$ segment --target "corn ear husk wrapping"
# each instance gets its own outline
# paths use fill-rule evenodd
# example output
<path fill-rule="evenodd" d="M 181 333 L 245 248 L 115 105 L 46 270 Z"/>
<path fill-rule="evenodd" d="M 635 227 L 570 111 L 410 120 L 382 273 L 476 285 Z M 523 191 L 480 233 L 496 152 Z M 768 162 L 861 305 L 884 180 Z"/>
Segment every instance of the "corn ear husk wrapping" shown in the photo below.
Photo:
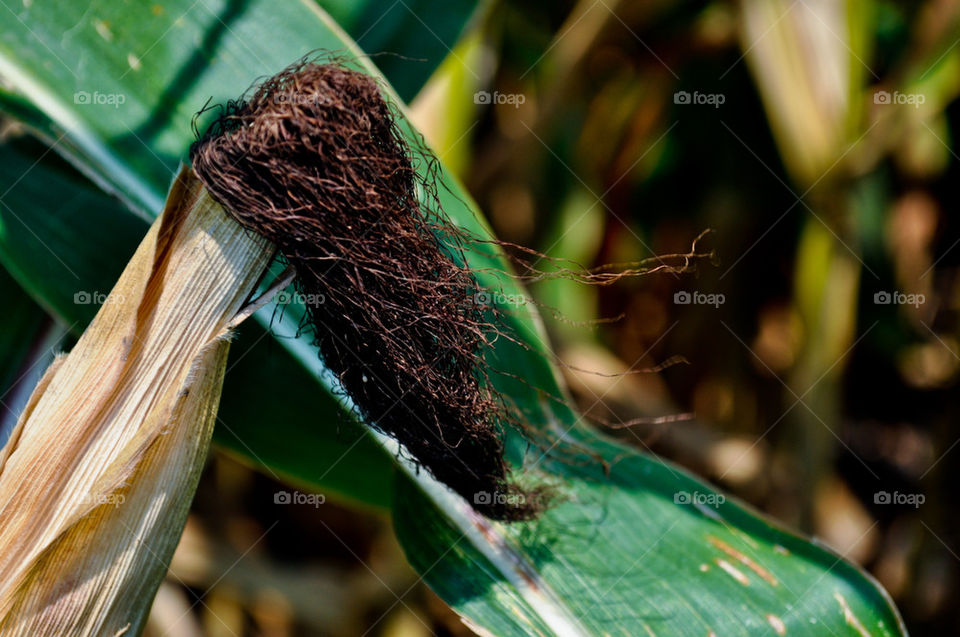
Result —
<path fill-rule="evenodd" d="M 213 201 L 188 169 L 182 169 L 172 188 L 163 214 L 153 225 L 101 309 L 70 354 L 58 358 L 39 383 L 0 458 L 0 635 L 138 635 L 180 536 L 207 452 L 225 374 L 230 328 L 248 312 L 246 305 L 275 251 L 269 242 L 242 229 Z"/>

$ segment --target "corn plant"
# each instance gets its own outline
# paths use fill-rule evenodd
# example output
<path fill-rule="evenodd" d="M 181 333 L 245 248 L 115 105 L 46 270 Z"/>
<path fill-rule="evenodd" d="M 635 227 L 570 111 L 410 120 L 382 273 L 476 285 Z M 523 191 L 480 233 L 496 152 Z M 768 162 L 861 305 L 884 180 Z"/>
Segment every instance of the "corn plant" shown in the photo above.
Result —
<path fill-rule="evenodd" d="M 866 572 L 826 548 L 783 527 L 675 465 L 599 434 L 570 403 L 546 334 L 535 312 L 509 313 L 503 318 L 514 338 L 497 340 L 491 355 L 494 388 L 522 413 L 522 427 L 506 431 L 505 456 L 514 469 L 552 486 L 558 496 L 533 520 L 493 522 L 410 460 L 394 440 L 360 419 L 311 343 L 295 329 L 306 308 L 296 302 L 284 306 L 286 320 L 278 322 L 271 304 L 238 329 L 236 370 L 226 374 L 220 411 L 230 426 L 213 430 L 214 444 L 305 489 L 361 505 L 387 509 L 410 564 L 443 600 L 480 633 L 502 635 L 902 635 L 906 631 L 888 595 Z M 149 5 L 26 2 L 7 9 L 0 39 L 0 109 L 41 142 L 0 144 L 0 250 L 7 325 L 1 344 L 7 360 L 24 361 L 22 341 L 38 334 L 52 317 L 79 336 L 94 316 L 95 306 L 77 301 L 76 295 L 111 288 L 149 226 L 163 210 L 173 176 L 194 141 L 193 116 L 206 105 L 233 99 L 260 77 L 272 75 L 313 50 L 334 51 L 383 84 L 385 97 L 397 108 L 399 129 L 413 142 L 421 138 L 404 104 L 425 83 L 431 67 L 401 58 L 369 57 L 350 39 L 375 29 L 381 41 L 370 46 L 402 51 L 405 22 L 377 24 L 361 2 L 355 10 L 334 2 L 247 0 L 167 0 Z M 471 247 L 462 256 L 483 289 L 526 297 L 502 251 L 488 245 Z M 464 231 L 485 237 L 490 230 L 469 194 L 450 171 L 441 170 L 437 194 L 444 213 Z M 453 3 L 449 9 L 417 13 L 452 38 L 474 14 L 466 3 Z M 70 593 L 61 587 L 36 599 L 52 605 Z M 149 607 L 152 590 L 135 598 L 141 617 Z M 248 347 L 263 337 L 276 341 L 270 349 Z M 188 488 L 175 494 L 184 508 L 191 497 Z M 233 378 L 256 379 L 250 386 L 235 385 Z M 0 611 L 17 614 L 20 605 L 0 607 Z M 56 159 L 64 157 L 83 177 Z"/>

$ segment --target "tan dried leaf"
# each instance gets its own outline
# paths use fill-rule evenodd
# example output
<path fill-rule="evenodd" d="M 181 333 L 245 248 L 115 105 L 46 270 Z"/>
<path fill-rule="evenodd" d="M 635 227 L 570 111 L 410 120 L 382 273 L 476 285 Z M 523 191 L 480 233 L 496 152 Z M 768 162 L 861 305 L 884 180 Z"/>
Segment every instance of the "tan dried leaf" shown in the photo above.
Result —
<path fill-rule="evenodd" d="M 70 354 L 57 359 L 38 384 L 7 446 L 0 453 L 0 634 L 12 636 L 138 634 L 180 536 L 209 446 L 225 371 L 231 326 L 249 314 L 248 302 L 275 251 L 269 242 L 242 229 L 213 201 L 188 169 L 182 169 L 171 191 L 163 214 L 152 226 L 105 303 Z"/>

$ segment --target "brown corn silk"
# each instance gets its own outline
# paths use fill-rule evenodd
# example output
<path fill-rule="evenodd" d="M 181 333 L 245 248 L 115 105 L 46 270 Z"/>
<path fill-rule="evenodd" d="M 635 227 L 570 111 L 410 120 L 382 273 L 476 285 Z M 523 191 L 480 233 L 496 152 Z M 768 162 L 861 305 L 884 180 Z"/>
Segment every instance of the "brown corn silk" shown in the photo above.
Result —
<path fill-rule="evenodd" d="M 209 191 L 242 225 L 274 242 L 296 271 L 320 354 L 367 421 L 399 441 L 418 463 L 492 519 L 524 519 L 536 514 L 538 501 L 510 481 L 503 455 L 502 426 L 507 419 L 504 404 L 488 384 L 484 354 L 497 330 L 478 305 L 471 302 L 479 286 L 471 270 L 450 257 L 463 249 L 464 237 L 446 218 L 438 206 L 426 207 L 418 196 L 418 186 L 430 201 L 431 186 L 419 178 L 412 163 L 412 154 L 375 79 L 339 65 L 302 61 L 262 83 L 248 98 L 229 103 L 190 151 L 194 169 Z M 500 497 L 477 497 L 485 491 Z"/>

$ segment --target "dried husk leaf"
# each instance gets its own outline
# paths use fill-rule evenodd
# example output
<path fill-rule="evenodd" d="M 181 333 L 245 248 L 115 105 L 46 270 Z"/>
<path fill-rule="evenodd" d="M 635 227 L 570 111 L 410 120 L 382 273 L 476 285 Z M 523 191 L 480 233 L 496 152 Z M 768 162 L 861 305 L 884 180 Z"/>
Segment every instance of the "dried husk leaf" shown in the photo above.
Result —
<path fill-rule="evenodd" d="M 7 446 L 0 453 L 0 634 L 13 636 L 138 634 L 180 536 L 207 452 L 225 372 L 231 327 L 250 312 L 247 304 L 275 250 L 265 239 L 242 229 L 213 201 L 188 169 L 182 169 L 171 190 L 164 213 L 153 225 L 94 320 L 69 355 L 57 359 L 39 383 Z"/>

